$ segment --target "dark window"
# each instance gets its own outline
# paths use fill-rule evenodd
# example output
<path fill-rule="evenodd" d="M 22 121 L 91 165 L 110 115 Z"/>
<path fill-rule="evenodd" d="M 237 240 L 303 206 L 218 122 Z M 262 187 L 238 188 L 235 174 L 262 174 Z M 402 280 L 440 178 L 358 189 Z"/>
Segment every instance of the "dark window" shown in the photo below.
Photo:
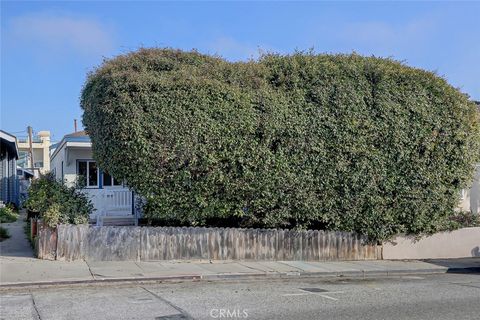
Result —
<path fill-rule="evenodd" d="M 121 186 L 122 184 L 122 182 L 112 177 L 108 172 L 104 171 L 103 174 L 103 186 Z"/>
<path fill-rule="evenodd" d="M 114 178 L 113 179 L 113 185 L 120 186 L 118 185 L 122 185 L 122 182 Z"/>
<path fill-rule="evenodd" d="M 95 161 L 78 161 L 78 166 L 77 175 L 79 179 L 80 184 L 86 187 L 97 187 L 98 185 L 98 169 Z"/>
<path fill-rule="evenodd" d="M 106 172 L 104 172 L 103 175 L 103 186 L 111 186 L 112 184 L 112 177 Z"/>
<path fill-rule="evenodd" d="M 98 184 L 98 172 L 96 162 L 88 162 L 88 186 L 97 186 Z"/>
<path fill-rule="evenodd" d="M 86 181 L 87 173 L 87 162 L 85 161 L 79 161 L 78 164 L 78 170 L 77 174 L 79 179 L 79 181 L 83 186 L 87 186 L 87 179 Z"/>

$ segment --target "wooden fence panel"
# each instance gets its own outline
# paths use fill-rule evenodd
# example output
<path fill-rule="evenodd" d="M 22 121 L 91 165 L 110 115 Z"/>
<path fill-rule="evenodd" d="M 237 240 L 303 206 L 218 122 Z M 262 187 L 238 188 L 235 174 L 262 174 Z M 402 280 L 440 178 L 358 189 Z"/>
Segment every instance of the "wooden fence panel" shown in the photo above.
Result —
<path fill-rule="evenodd" d="M 39 259 L 52 260 L 56 260 L 57 244 L 57 234 L 56 230 L 45 226 L 38 226 L 36 241 L 36 254 Z"/>
<path fill-rule="evenodd" d="M 39 258 L 71 261 L 80 259 L 101 260 L 209 260 L 286 260 L 327 261 L 382 259 L 382 246 L 367 244 L 364 237 L 351 233 L 310 230 L 306 231 L 271 229 L 214 228 L 138 227 L 90 227 L 86 225 L 60 225 L 57 230 L 41 227 L 37 238 L 37 254 Z"/>
<path fill-rule="evenodd" d="M 89 229 L 89 225 L 59 225 L 57 228 L 57 260 L 73 261 L 75 260 L 84 259 L 86 255 L 86 242 L 87 236 Z"/>

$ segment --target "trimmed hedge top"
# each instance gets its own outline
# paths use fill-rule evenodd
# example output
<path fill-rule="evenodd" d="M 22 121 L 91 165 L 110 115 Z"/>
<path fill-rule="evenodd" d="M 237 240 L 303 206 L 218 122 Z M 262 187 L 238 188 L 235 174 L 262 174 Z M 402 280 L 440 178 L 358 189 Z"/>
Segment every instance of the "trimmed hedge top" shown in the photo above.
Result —
<path fill-rule="evenodd" d="M 432 232 L 444 228 L 459 199 L 459 192 L 472 178 L 475 163 L 480 160 L 480 120 L 475 105 L 464 95 L 433 73 L 408 67 L 396 61 L 356 55 L 318 55 L 302 52 L 287 56 L 268 54 L 256 61 L 231 63 L 217 57 L 169 49 L 142 49 L 110 60 L 89 75 L 82 92 L 83 122 L 92 139 L 94 156 L 101 167 L 117 178 L 125 179 L 130 187 L 147 199 L 146 216 L 193 226 L 215 223 L 217 219 L 233 221 L 241 226 L 319 228 L 360 232 L 374 239 L 384 239 L 399 232 L 415 233 Z"/>

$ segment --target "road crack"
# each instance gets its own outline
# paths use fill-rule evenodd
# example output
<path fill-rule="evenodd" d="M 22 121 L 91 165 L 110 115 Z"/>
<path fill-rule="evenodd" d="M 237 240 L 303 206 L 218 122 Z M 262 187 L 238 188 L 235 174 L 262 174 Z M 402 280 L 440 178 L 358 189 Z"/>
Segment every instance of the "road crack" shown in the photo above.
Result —
<path fill-rule="evenodd" d="M 141 288 L 149 293 L 159 300 L 175 309 L 176 310 L 184 317 L 184 319 L 194 320 L 194 318 L 187 312 L 183 309 L 177 306 L 171 302 L 162 297 L 155 293 L 149 290 L 144 287 L 141 287 Z"/>
<path fill-rule="evenodd" d="M 38 320 L 42 320 L 42 318 L 41 317 L 35 301 L 33 294 L 30 294 L 33 306 L 37 316 Z"/>

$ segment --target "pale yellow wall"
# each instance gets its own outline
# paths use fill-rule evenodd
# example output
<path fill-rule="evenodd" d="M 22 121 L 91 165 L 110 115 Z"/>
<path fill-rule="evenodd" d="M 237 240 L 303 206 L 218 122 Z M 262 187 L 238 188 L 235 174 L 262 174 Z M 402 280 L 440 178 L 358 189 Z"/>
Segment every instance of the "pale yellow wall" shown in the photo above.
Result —
<path fill-rule="evenodd" d="M 50 131 L 39 131 L 38 136 L 41 140 L 41 142 L 32 142 L 33 155 L 35 163 L 39 162 L 43 162 L 43 166 L 39 167 L 41 173 L 45 173 L 50 171 L 50 157 L 49 153 L 50 145 Z M 27 142 L 18 142 L 18 147 L 19 151 L 24 151 L 29 152 L 30 148 L 29 143 L 27 138 Z M 33 166 L 29 158 L 27 164 L 27 168 L 31 168 Z"/>

